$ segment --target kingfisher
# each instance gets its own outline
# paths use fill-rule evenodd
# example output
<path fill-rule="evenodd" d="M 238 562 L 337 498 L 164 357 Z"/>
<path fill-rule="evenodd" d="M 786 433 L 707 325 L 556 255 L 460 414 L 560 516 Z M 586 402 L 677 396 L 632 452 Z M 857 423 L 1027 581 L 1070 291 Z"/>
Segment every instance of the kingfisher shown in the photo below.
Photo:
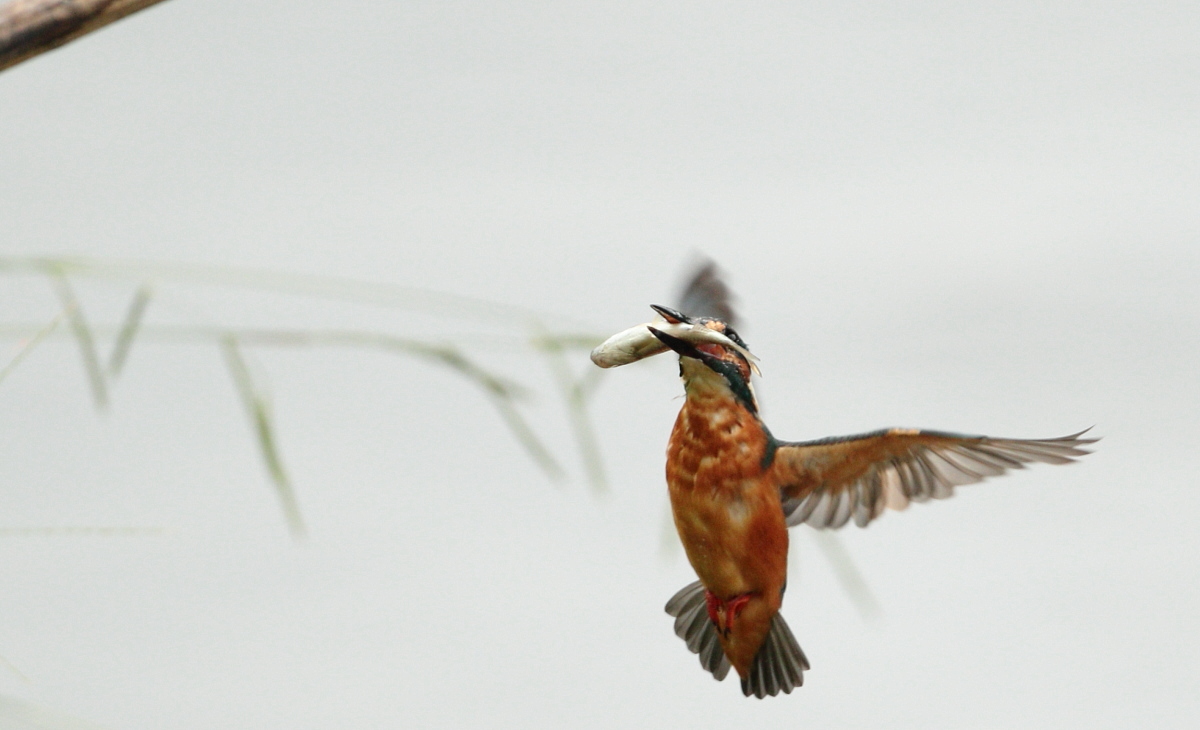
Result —
<path fill-rule="evenodd" d="M 1032 462 L 1064 464 L 1090 452 L 1083 447 L 1098 440 L 1084 437 L 1085 431 L 1057 438 L 1037 439 L 994 438 L 909 428 L 890 428 L 854 435 L 791 443 L 775 438 L 761 419 L 751 379 L 757 359 L 727 320 L 733 317 L 727 305 L 716 306 L 728 293 L 707 266 L 688 289 L 709 296 L 685 296 L 683 306 L 711 304 L 703 314 L 652 304 L 657 319 L 616 334 L 591 352 L 592 362 L 607 369 L 670 351 L 676 353 L 686 396 L 667 444 L 666 477 L 675 527 L 698 580 L 677 591 L 664 608 L 675 619 L 674 630 L 716 680 L 724 680 L 732 666 L 739 673 L 743 695 L 761 699 L 800 687 L 809 662 L 780 612 L 786 587 L 789 527 L 805 524 L 818 529 L 837 529 L 852 521 L 863 528 L 890 509 L 904 509 L 910 503 L 950 497 L 956 486 L 977 482 Z"/>

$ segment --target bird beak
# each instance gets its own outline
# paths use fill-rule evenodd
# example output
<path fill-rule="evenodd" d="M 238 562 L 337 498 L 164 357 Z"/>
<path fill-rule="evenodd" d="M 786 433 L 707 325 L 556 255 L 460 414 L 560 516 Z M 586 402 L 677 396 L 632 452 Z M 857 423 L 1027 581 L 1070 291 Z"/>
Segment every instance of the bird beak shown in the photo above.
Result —
<path fill-rule="evenodd" d="M 675 310 L 654 304 L 653 308 L 661 317 L 655 321 L 638 325 L 614 335 L 592 351 L 591 360 L 600 367 L 609 368 L 628 364 L 672 349 L 686 356 L 700 358 L 693 343 L 707 342 L 718 344 L 737 351 L 745 357 L 754 371 L 758 372 L 755 356 L 726 336 L 701 324 L 693 324 L 692 319 Z M 686 354 L 680 347 L 690 350 Z"/>
<path fill-rule="evenodd" d="M 689 357 L 700 360 L 716 360 L 714 356 L 703 352 L 696 348 L 694 344 L 684 339 L 675 336 L 652 326 L 647 325 L 648 331 L 657 339 L 679 355 Z"/>
<path fill-rule="evenodd" d="M 752 372 L 761 376 L 761 372 L 757 366 L 757 358 L 747 350 L 724 335 L 701 325 L 692 326 L 681 332 L 672 333 L 663 328 L 647 325 L 647 328 L 653 336 L 678 354 L 707 362 L 717 359 L 713 356 L 698 349 L 694 343 L 700 342 L 715 343 L 736 351 L 743 355 Z"/>
<path fill-rule="evenodd" d="M 666 322 L 672 324 L 684 323 L 687 324 L 693 324 L 693 319 L 674 309 L 661 305 L 653 305 L 652 303 L 651 308 Z"/>

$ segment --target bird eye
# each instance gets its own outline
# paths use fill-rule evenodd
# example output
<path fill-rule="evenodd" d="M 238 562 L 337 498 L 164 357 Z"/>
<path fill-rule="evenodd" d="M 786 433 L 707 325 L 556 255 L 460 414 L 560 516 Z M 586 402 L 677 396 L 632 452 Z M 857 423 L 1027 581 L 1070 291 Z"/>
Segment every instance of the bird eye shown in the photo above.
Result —
<path fill-rule="evenodd" d="M 727 325 L 724 332 L 725 335 L 740 346 L 744 348 L 749 349 L 747 345 L 733 328 Z"/>

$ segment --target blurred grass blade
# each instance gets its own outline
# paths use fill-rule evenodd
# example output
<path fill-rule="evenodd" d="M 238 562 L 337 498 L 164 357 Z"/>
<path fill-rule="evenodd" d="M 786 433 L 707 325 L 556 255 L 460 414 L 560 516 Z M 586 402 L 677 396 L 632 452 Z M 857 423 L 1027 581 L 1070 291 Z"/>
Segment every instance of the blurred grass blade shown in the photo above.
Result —
<path fill-rule="evenodd" d="M 536 314 L 526 308 L 423 288 L 321 275 L 304 274 L 266 269 L 247 269 L 215 265 L 76 257 L 0 256 L 0 271 L 30 271 L 127 280 L 150 279 L 197 283 L 207 286 L 237 287 L 260 291 L 273 291 L 302 296 L 351 301 L 377 306 L 425 312 L 439 316 L 502 324 L 512 327 L 522 327 L 536 320 Z"/>
<path fill-rule="evenodd" d="M 51 273 L 50 278 L 66 314 L 73 333 L 78 343 L 84 367 L 88 377 L 95 403 L 98 409 L 106 409 L 108 402 L 107 387 L 92 333 L 86 321 L 80 303 L 65 276 L 60 273 Z"/>
<path fill-rule="evenodd" d="M 45 326 L 39 330 L 21 346 L 21 348 L 4 368 L 0 370 L 0 382 L 2 382 L 32 350 L 36 348 L 38 344 L 54 331 L 68 314 L 68 310 L 63 310 L 57 315 Z"/>
<path fill-rule="evenodd" d="M 590 380 L 590 373 L 571 383 L 567 395 L 568 413 L 588 478 L 590 484 L 596 493 L 606 493 L 609 487 L 602 454 L 599 445 L 599 441 L 591 422 L 585 390 Z"/>
<path fill-rule="evenodd" d="M 0 664 L 2 664 L 15 676 L 25 683 L 30 683 L 29 678 L 17 667 L 9 660 L 1 654 L 0 656 Z M 4 727 L 1 724 L 0 727 Z"/>
<path fill-rule="evenodd" d="M 551 479 L 560 483 L 565 477 L 565 473 L 562 468 L 543 444 L 513 404 L 511 398 L 499 396 L 492 394 L 491 399 L 507 426 L 530 456 Z"/>
<path fill-rule="evenodd" d="M 539 336 L 537 344 L 541 346 L 548 344 L 556 345 L 565 350 L 577 350 L 590 351 L 606 339 L 595 334 L 573 333 L 544 333 Z"/>
<path fill-rule="evenodd" d="M 126 361 L 152 295 L 152 290 L 149 284 L 143 284 L 136 291 L 127 311 L 110 355 L 108 365 L 108 374 L 115 380 L 119 375 Z"/>
<path fill-rule="evenodd" d="M 597 494 L 607 493 L 608 485 L 599 443 L 588 414 L 585 388 L 589 380 L 587 375 L 577 380 L 573 374 L 561 340 L 543 335 L 535 340 L 535 346 L 544 353 L 560 393 L 567 407 L 567 413 L 573 435 L 577 444 L 589 484 Z M 594 368 L 588 368 L 589 376 Z"/>
<path fill-rule="evenodd" d="M 580 397 L 585 400 L 590 398 L 595 392 L 602 381 L 605 371 L 598 368 L 587 368 L 583 376 L 579 378 L 576 384 Z"/>
<path fill-rule="evenodd" d="M 879 617 L 882 612 L 880 605 L 856 566 L 841 540 L 835 533 L 823 530 L 807 530 L 814 538 L 833 568 L 835 576 L 841 587 L 864 619 L 873 619 Z"/>
<path fill-rule="evenodd" d="M 254 381 L 235 337 L 227 334 L 221 341 L 222 349 L 237 390 L 252 421 L 260 451 L 282 507 L 290 531 L 295 539 L 303 538 L 306 531 L 294 491 L 279 454 L 268 401 Z"/>
<path fill-rule="evenodd" d="M 57 527 L 0 527 L 0 537 L 21 536 L 65 536 L 78 537 L 147 536 L 157 536 L 166 533 L 163 527 L 123 526 L 98 526 L 76 525 Z"/>
<path fill-rule="evenodd" d="M 515 398 L 522 393 L 516 387 L 480 367 L 456 349 L 448 346 L 434 347 L 406 343 L 411 351 L 426 355 L 448 366 L 469 378 L 483 388 L 518 441 L 530 456 L 549 477 L 556 481 L 563 481 L 565 472 L 519 412 L 514 403 Z"/>
<path fill-rule="evenodd" d="M 6 695 L 0 695 L 0 728 L 16 730 L 104 730 L 104 726 L 89 722 Z"/>
<path fill-rule="evenodd" d="M 604 462 L 599 440 L 592 425 L 589 408 L 589 400 L 596 391 L 598 385 L 603 379 L 604 371 L 598 368 L 586 367 L 584 373 L 572 383 L 568 404 L 577 411 L 577 417 L 580 423 L 580 447 L 586 461 L 588 451 L 597 465 L 597 476 L 600 490 L 607 490 L 608 484 L 603 467 Z"/>
<path fill-rule="evenodd" d="M 294 345 L 342 345 L 371 346 L 422 358 L 450 368 L 482 388 L 499 412 L 506 425 L 534 461 L 552 480 L 561 481 L 565 476 L 565 472 L 539 438 L 517 408 L 514 402 L 519 398 L 529 397 L 526 389 L 483 368 L 453 346 L 416 341 L 380 333 L 334 331 L 266 332 L 258 331 L 244 334 L 263 344 Z"/>

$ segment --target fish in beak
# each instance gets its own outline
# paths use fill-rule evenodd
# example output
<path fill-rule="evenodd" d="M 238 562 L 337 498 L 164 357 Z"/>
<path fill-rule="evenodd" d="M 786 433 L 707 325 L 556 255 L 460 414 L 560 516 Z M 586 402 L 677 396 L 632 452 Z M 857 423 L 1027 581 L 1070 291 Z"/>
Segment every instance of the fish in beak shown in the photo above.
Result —
<path fill-rule="evenodd" d="M 719 320 L 708 318 L 693 319 L 671 308 L 659 305 L 651 305 L 658 315 L 653 321 L 637 325 L 612 336 L 591 352 L 591 360 L 600 368 L 610 368 L 624 365 L 675 349 L 667 344 L 654 330 L 668 336 L 671 340 L 692 345 L 704 343 L 716 344 L 739 352 L 757 373 L 757 359 L 743 344 L 727 335 L 727 325 Z"/>

